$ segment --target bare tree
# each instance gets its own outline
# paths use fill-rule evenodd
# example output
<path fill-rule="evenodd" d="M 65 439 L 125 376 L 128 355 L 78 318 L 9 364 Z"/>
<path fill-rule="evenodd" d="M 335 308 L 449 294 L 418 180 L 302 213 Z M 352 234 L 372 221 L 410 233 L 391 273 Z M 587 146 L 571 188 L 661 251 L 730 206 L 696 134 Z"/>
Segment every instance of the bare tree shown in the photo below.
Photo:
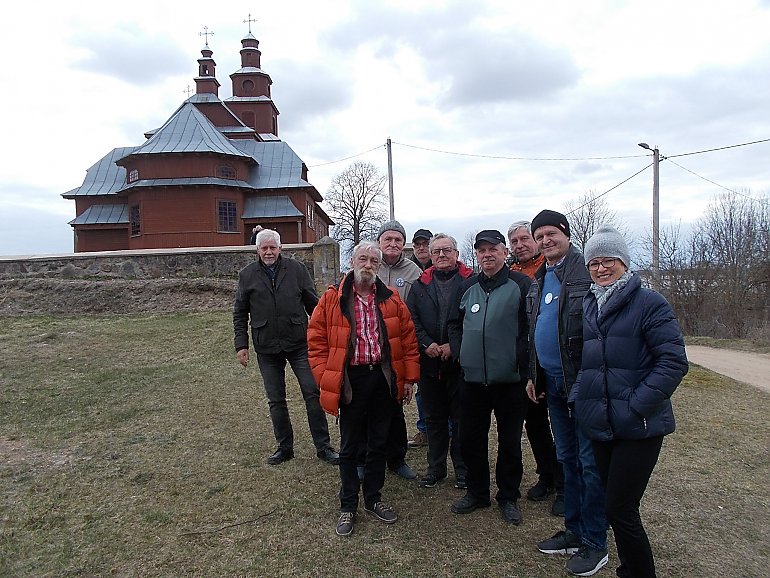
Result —
<path fill-rule="evenodd" d="M 475 272 L 479 272 L 479 264 L 477 260 L 476 253 L 474 248 L 475 240 L 478 231 L 469 231 L 464 237 L 459 246 L 460 258 L 461 261 Z"/>
<path fill-rule="evenodd" d="M 369 163 L 355 162 L 333 178 L 324 200 L 330 216 L 336 223 L 331 234 L 343 247 L 347 254 L 362 240 L 371 239 L 375 237 L 381 223 L 386 220 L 387 214 L 385 210 L 386 198 L 384 191 L 386 176 L 381 174 L 375 166 Z"/>
<path fill-rule="evenodd" d="M 587 241 L 601 225 L 611 225 L 617 229 L 630 245 L 629 232 L 627 228 L 614 211 L 609 208 L 605 197 L 598 197 L 596 191 L 589 189 L 578 198 L 565 203 L 565 215 L 568 219 L 570 226 L 572 243 L 582 252 Z"/>
<path fill-rule="evenodd" d="M 661 291 L 673 305 L 685 333 L 691 335 L 704 335 L 721 338 L 755 338 L 766 342 L 770 337 L 770 230 L 770 211 L 767 199 L 752 198 L 748 193 L 721 195 L 708 206 L 704 214 L 694 225 L 692 233 L 685 239 L 678 227 L 663 228 L 660 235 L 660 254 Z M 648 234 L 645 243 L 648 248 L 652 245 Z"/>

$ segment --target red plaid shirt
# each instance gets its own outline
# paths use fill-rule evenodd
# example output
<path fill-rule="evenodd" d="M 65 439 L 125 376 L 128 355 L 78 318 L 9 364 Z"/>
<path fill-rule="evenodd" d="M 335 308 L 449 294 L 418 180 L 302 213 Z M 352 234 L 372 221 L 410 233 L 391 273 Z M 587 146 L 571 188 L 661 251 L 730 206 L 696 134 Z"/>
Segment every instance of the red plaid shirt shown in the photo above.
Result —
<path fill-rule="evenodd" d="M 351 365 L 363 365 L 380 363 L 382 354 L 380 341 L 378 312 L 375 300 L 374 290 L 366 297 L 360 295 L 355 289 L 355 284 L 353 288 L 354 294 L 355 328 L 356 332 L 356 342 Z"/>

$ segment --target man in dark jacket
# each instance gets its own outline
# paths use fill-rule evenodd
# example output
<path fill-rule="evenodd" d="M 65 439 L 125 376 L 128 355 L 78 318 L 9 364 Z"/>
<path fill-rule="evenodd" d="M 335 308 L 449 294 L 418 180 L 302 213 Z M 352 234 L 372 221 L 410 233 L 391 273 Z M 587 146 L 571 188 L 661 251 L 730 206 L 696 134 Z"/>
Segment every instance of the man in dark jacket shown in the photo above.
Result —
<path fill-rule="evenodd" d="M 447 477 L 447 454 L 451 455 L 456 477 L 455 487 L 461 488 L 465 487 L 465 466 L 461 455 L 459 437 L 460 410 L 459 387 L 460 368 L 457 359 L 452 359 L 448 333 L 448 321 L 450 312 L 458 300 L 458 293 L 464 280 L 472 275 L 472 271 L 458 260 L 457 240 L 448 235 L 439 232 L 430 241 L 430 253 L 434 265 L 425 270 L 421 276 L 412 286 L 407 302 L 415 327 L 420 353 L 420 376 L 419 387 L 424 405 L 428 448 L 428 471 L 420 483 L 420 487 L 431 488 Z M 448 425 L 448 419 L 452 419 L 451 449 Z"/>
<path fill-rule="evenodd" d="M 334 465 L 339 464 L 339 455 L 331 447 L 327 421 L 319 402 L 319 392 L 308 363 L 306 335 L 309 317 L 319 300 L 307 269 L 301 262 L 280 256 L 281 244 L 277 231 L 263 229 L 257 233 L 256 243 L 259 260 L 241 269 L 233 311 L 234 341 L 238 363 L 246 367 L 249 361 L 249 344 L 248 329 L 250 321 L 253 342 L 268 401 L 273 428 L 278 447 L 266 462 L 271 465 L 277 465 L 294 457 L 294 437 L 286 400 L 285 366 L 288 361 L 299 383 L 306 406 L 308 421 L 318 457 Z"/>
<path fill-rule="evenodd" d="M 563 466 L 565 502 L 565 529 L 538 543 L 538 550 L 548 554 L 571 554 L 566 570 L 575 575 L 590 576 L 608 563 L 607 534 L 608 524 L 605 513 L 605 497 L 590 441 L 579 430 L 567 402 L 569 392 L 580 370 L 583 339 L 582 304 L 591 282 L 582 254 L 570 242 L 569 224 L 565 216 L 555 211 L 543 210 L 532 221 L 532 234 L 546 261 L 537 271 L 527 299 L 530 313 L 530 365 L 527 395 L 535 403 L 546 397 L 558 460 Z"/>
<path fill-rule="evenodd" d="M 462 456 L 467 468 L 466 480 L 467 494 L 452 504 L 452 512 L 465 515 L 477 509 L 490 506 L 490 472 L 488 454 L 488 440 L 492 411 L 496 418 L 498 434 L 498 453 L 496 465 L 497 500 L 504 521 L 516 525 L 522 521 L 517 503 L 523 471 L 521 444 L 522 429 L 527 407 L 525 388 L 528 362 L 528 322 L 525 297 L 531 283 L 526 274 L 510 271 L 505 265 L 507 254 L 506 239 L 499 231 L 485 230 L 477 233 L 474 246 L 481 271 L 478 275 L 467 279 L 461 288 L 459 302 L 449 321 L 450 347 L 453 356 L 458 357 L 464 374 L 461 384 L 461 423 L 460 432 Z"/>

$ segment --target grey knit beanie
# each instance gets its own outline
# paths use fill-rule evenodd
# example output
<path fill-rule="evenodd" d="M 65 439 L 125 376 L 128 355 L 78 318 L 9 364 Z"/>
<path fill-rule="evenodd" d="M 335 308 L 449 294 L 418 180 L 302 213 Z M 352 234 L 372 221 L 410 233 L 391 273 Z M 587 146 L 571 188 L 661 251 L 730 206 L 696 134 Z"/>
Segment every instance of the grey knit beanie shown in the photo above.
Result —
<path fill-rule="evenodd" d="M 400 232 L 406 242 L 406 233 L 404 228 L 399 222 L 395 220 L 391 220 L 383 223 L 380 227 L 377 236 L 378 242 L 380 238 L 385 232 L 390 230 Z"/>
<path fill-rule="evenodd" d="M 584 258 L 586 264 L 593 259 L 601 257 L 612 257 L 621 259 L 626 267 L 630 267 L 630 259 L 628 247 L 621 234 L 613 227 L 609 225 L 601 225 L 586 243 L 584 249 Z"/>

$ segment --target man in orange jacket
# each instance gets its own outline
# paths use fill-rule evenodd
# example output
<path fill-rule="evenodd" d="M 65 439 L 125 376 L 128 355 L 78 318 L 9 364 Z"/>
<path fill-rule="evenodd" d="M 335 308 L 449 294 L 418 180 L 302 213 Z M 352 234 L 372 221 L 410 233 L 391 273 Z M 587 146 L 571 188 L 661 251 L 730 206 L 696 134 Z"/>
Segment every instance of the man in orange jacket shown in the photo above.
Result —
<path fill-rule="evenodd" d="M 351 266 L 353 270 L 344 277 L 338 287 L 330 287 L 324 294 L 313 312 L 308 329 L 308 350 L 311 369 L 320 388 L 320 403 L 325 411 L 340 418 L 340 496 L 341 510 L 335 532 L 343 537 L 352 533 L 358 502 L 359 485 L 363 485 L 364 509 L 383 523 L 393 523 L 398 519 L 395 510 L 380 498 L 385 479 L 387 438 L 392 418 L 402 404 L 411 401 L 413 384 L 419 379 L 419 352 L 413 323 L 408 309 L 396 292 L 390 289 L 376 277 L 383 254 L 376 243 L 365 241 L 354 247 Z M 363 482 L 358 481 L 357 456 L 361 446 L 367 447 Z"/>

